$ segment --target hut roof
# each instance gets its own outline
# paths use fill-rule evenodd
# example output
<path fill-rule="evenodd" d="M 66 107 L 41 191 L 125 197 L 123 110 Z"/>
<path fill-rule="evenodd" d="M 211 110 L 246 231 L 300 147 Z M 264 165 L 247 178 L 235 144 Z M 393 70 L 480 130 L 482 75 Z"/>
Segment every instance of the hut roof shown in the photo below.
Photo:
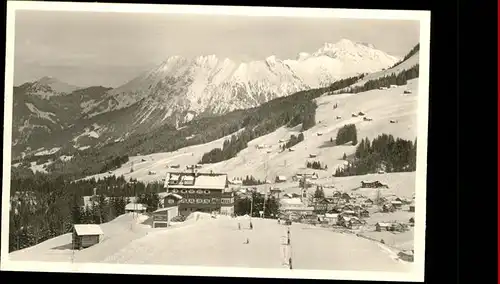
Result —
<path fill-rule="evenodd" d="M 102 235 L 104 234 L 100 226 L 95 224 L 75 224 L 74 227 L 74 229 L 76 233 L 78 236 L 93 235 Z"/>

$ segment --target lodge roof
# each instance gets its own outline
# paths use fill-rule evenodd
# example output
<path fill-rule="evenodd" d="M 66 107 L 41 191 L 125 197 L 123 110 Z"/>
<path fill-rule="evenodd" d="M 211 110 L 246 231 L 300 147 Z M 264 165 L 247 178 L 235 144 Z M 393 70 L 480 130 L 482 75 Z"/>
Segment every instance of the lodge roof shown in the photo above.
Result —
<path fill-rule="evenodd" d="M 227 174 L 200 173 L 168 173 L 168 177 L 165 182 L 164 186 L 170 188 L 184 189 L 182 188 L 190 189 L 226 189 L 228 181 L 227 178 Z M 178 184 L 172 184 L 172 181 L 178 181 Z M 189 182 L 189 184 L 184 184 L 184 182 Z"/>

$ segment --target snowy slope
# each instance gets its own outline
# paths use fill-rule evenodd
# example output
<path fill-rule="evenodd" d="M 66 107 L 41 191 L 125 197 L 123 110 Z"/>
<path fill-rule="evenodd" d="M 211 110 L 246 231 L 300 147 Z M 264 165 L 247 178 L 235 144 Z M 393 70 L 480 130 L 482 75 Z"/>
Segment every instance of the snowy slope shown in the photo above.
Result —
<path fill-rule="evenodd" d="M 287 269 L 283 262 L 292 255 L 294 269 L 362 270 L 375 271 L 409 272 L 412 268 L 411 264 L 397 260 L 389 249 L 375 242 L 349 234 L 345 235 L 327 230 L 314 228 L 300 224 L 293 224 L 290 229 L 292 244 L 291 250 L 282 245 L 283 238 L 286 234 L 286 227 L 273 220 L 252 219 L 254 230 L 248 230 L 248 220 L 225 217 L 215 218 L 192 218 L 184 222 L 185 224 L 164 229 L 148 229 L 145 225 L 141 225 L 129 215 L 125 215 L 112 222 L 102 225 L 105 240 L 96 245 L 81 251 L 73 251 L 67 247 L 72 237 L 68 234 L 47 241 L 36 246 L 9 254 L 11 260 L 82 262 L 134 264 L 190 265 Z M 236 230 L 239 222 L 244 230 Z M 243 244 L 248 237 L 249 244 Z"/>
<path fill-rule="evenodd" d="M 392 73 L 398 74 L 405 70 L 407 70 L 418 64 L 419 64 L 419 53 L 418 50 L 415 54 L 400 64 L 392 68 L 373 73 L 366 75 L 363 79 L 352 85 L 351 86 L 351 87 L 358 86 L 362 86 L 368 81 L 380 78 L 394 74 Z"/>
<path fill-rule="evenodd" d="M 73 253 L 71 243 L 72 238 L 71 233 L 66 234 L 53 238 L 34 246 L 10 253 L 9 256 L 10 260 L 47 261 L 59 261 L 63 262 L 70 261 L 81 262 L 96 261 L 101 258 L 104 259 L 110 253 L 118 250 L 129 242 L 137 238 L 144 236 L 151 227 L 139 224 L 149 217 L 142 215 L 124 214 L 109 222 L 100 225 L 104 233 L 103 241 L 98 246 L 91 247 L 87 249 Z"/>
<path fill-rule="evenodd" d="M 262 180 L 266 179 L 274 180 L 275 176 L 282 175 L 290 178 L 297 173 L 305 171 L 305 165 L 308 160 L 320 161 L 328 166 L 328 171 L 317 171 L 320 177 L 330 177 L 334 172 L 336 168 L 344 163 L 341 159 L 344 153 L 349 155 L 355 152 L 355 146 L 331 146 L 329 142 L 330 138 L 334 139 L 339 128 L 346 124 L 355 123 L 358 129 L 358 137 L 372 139 L 383 133 L 391 134 L 404 139 L 413 140 L 417 137 L 417 122 L 418 79 L 408 81 L 408 85 L 384 90 L 373 90 L 356 94 L 346 94 L 327 96 L 323 96 L 317 99 L 316 119 L 317 123 L 314 127 L 304 132 L 305 140 L 292 148 L 296 151 L 291 152 L 287 151 L 279 153 L 280 140 L 289 138 L 291 134 L 297 135 L 299 129 L 280 128 L 274 132 L 250 141 L 247 148 L 238 153 L 236 157 L 219 163 L 203 165 L 202 171 L 227 172 L 230 178 L 251 175 Z M 132 177 L 144 181 L 159 181 L 169 169 L 165 168 L 167 164 L 179 164 L 181 169 L 200 161 L 203 154 L 214 148 L 222 146 L 224 138 L 209 143 L 180 149 L 174 152 L 152 154 L 145 157 L 131 157 L 129 163 L 111 173 L 115 175 L 123 175 L 127 178 Z M 351 117 L 352 113 L 362 111 L 374 121 L 363 121 L 362 117 Z M 412 94 L 402 94 L 406 89 L 413 90 Z M 265 149 L 258 149 L 257 146 L 263 144 L 269 147 Z M 134 173 L 129 173 L 132 161 L 134 165 Z M 158 175 L 147 175 L 150 170 L 155 171 Z M 309 154 L 316 154 L 317 158 L 309 159 Z M 397 120 L 399 123 L 390 123 L 390 120 Z M 338 105 L 337 109 L 333 110 L 334 103 Z M 107 174 L 102 174 L 94 177 L 100 177 Z M 335 119 L 340 115 L 342 119 Z"/>
<path fill-rule="evenodd" d="M 394 259 L 376 243 L 353 235 L 345 235 L 326 230 L 316 229 L 300 224 L 291 225 L 291 237 L 293 244 L 291 252 L 282 245 L 282 237 L 286 235 L 286 227 L 277 224 L 276 220 L 264 220 L 252 217 L 253 230 L 237 230 L 238 221 L 242 224 L 242 228 L 248 227 L 248 222 L 237 219 L 222 218 L 203 222 L 187 228 L 160 232 L 136 240 L 105 260 L 110 263 L 140 264 L 188 265 L 231 267 L 276 268 L 288 268 L 282 263 L 291 254 L 293 258 L 294 269 L 360 270 L 407 272 L 412 266 Z M 248 237 L 250 244 L 243 244 Z M 202 240 L 198 236 L 204 236 Z"/>

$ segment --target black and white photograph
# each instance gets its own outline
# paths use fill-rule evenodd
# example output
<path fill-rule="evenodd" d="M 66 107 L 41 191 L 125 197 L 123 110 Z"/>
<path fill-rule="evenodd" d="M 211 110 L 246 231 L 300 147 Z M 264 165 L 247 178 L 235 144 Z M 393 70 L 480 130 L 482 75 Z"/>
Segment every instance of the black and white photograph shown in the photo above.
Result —
<path fill-rule="evenodd" d="M 430 11 L 120 4 L 8 1 L 5 85 L 1 260 L 1 270 L 170 275 L 403 281 L 424 281 L 430 33 Z"/>

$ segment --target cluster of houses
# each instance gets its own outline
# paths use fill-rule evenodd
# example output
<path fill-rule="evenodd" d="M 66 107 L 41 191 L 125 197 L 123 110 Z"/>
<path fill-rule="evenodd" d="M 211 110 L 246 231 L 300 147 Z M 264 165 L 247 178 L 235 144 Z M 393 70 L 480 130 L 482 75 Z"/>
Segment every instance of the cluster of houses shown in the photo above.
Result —
<path fill-rule="evenodd" d="M 368 218 L 373 210 L 369 211 L 373 206 L 377 206 L 380 212 L 388 213 L 400 210 L 407 210 L 411 212 L 415 212 L 414 198 L 410 199 L 399 197 L 395 195 L 384 196 L 380 196 L 375 199 L 369 198 L 360 194 L 335 191 L 329 197 L 315 198 L 309 203 L 307 193 L 303 194 L 291 194 L 287 193 L 283 194 L 280 201 L 282 214 L 293 219 L 298 219 L 313 215 L 317 217 L 317 221 L 323 224 L 334 225 L 340 226 L 351 229 L 356 229 L 366 224 L 364 219 Z M 407 228 L 406 224 L 396 224 L 392 222 L 388 226 L 384 223 L 381 224 L 380 230 L 399 231 L 403 231 Z M 361 181 L 361 188 L 388 188 L 388 185 L 379 181 Z M 413 224 L 412 219 L 408 223 Z"/>

